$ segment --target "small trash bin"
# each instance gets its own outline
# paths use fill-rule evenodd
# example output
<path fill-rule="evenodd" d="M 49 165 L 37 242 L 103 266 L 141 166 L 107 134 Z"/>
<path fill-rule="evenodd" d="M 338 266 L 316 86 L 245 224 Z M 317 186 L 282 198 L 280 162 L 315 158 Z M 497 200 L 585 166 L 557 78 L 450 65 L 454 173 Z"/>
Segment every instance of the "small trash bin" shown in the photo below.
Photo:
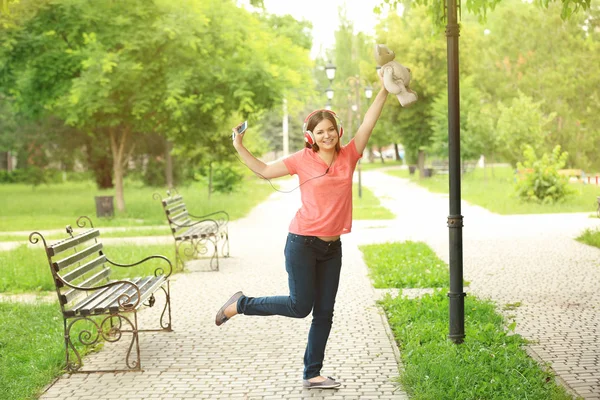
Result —
<path fill-rule="evenodd" d="M 415 165 L 409 165 L 409 174 L 412 175 L 415 173 L 416 167 Z"/>
<path fill-rule="evenodd" d="M 425 168 L 423 171 L 423 177 L 432 177 L 433 173 L 433 168 Z"/>
<path fill-rule="evenodd" d="M 114 196 L 95 196 L 96 211 L 96 215 L 98 218 L 103 217 L 114 217 L 114 207 L 113 202 Z"/>

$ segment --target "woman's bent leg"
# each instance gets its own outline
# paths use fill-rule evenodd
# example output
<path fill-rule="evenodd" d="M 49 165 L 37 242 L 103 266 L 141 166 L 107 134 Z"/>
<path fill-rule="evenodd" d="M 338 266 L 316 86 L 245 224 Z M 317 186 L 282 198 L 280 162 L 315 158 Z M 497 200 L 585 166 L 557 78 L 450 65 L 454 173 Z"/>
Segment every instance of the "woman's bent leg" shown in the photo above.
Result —
<path fill-rule="evenodd" d="M 289 296 L 250 297 L 242 296 L 237 303 L 237 313 L 248 315 L 278 315 L 297 318 L 305 318 L 313 308 L 314 294 L 315 268 L 316 260 L 314 253 L 305 238 L 301 236 L 289 234 L 284 252 L 286 260 L 286 270 L 288 274 Z"/>

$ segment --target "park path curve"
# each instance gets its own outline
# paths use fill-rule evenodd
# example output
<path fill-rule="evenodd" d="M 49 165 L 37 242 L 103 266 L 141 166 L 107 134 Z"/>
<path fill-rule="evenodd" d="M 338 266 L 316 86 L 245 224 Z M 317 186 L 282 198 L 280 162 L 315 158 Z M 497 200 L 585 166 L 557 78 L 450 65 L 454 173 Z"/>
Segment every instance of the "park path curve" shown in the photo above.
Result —
<path fill-rule="evenodd" d="M 551 365 L 563 385 L 585 399 L 600 399 L 600 249 L 586 245 L 574 240 L 585 228 L 600 228 L 600 222 L 592 208 L 596 199 L 590 199 L 590 213 L 516 215 L 502 216 L 462 201 L 461 207 L 464 218 L 463 239 L 464 278 L 471 283 L 467 292 L 496 302 L 499 312 L 508 304 L 510 309 L 504 311 L 505 315 L 516 318 L 516 332 L 533 342 L 528 349 L 533 357 Z M 363 172 L 363 183 L 381 200 L 383 205 L 396 214 L 396 220 L 387 228 L 374 230 L 372 234 L 360 238 L 375 242 L 414 240 L 429 244 L 445 262 L 449 263 L 449 242 L 446 222 L 449 211 L 448 195 L 432 193 L 405 179 L 396 178 L 378 171 Z"/>

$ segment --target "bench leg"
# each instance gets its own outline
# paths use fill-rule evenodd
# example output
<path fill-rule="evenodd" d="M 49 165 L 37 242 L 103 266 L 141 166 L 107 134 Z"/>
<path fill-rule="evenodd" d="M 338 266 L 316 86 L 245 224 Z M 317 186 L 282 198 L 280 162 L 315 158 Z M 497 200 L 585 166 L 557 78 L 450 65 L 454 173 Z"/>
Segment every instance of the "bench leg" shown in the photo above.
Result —
<path fill-rule="evenodd" d="M 172 332 L 171 319 L 171 315 L 170 292 L 170 283 L 168 280 L 166 283 L 166 290 L 164 285 L 160 287 L 165 295 L 165 304 L 161 313 L 160 319 L 160 323 L 161 329 L 139 329 L 139 332 L 146 332 L 167 331 Z M 148 303 L 143 304 L 149 307 L 154 307 L 154 293 Z"/>
<path fill-rule="evenodd" d="M 221 233 L 220 238 L 224 240 L 224 242 L 221 249 L 223 257 L 228 257 L 230 256 L 229 239 L 228 235 L 228 231 L 224 231 L 226 232 Z"/>
<path fill-rule="evenodd" d="M 210 257 L 204 257 L 211 251 L 210 260 L 210 267 L 212 271 L 216 271 L 219 269 L 218 240 L 218 236 L 210 236 L 212 237 L 199 238 L 182 241 L 178 241 L 176 244 L 176 265 L 180 267 L 180 270 L 184 270 L 186 260 L 193 259 L 209 258 Z"/>
<path fill-rule="evenodd" d="M 69 324 L 64 318 L 65 345 L 66 351 L 66 368 L 69 373 L 113 372 L 137 371 L 141 371 L 141 367 L 137 315 L 136 311 L 133 311 L 133 320 L 120 313 L 104 316 L 99 323 L 91 317 L 87 316 L 74 318 Z M 119 341 L 124 333 L 131 333 L 132 337 L 125 359 L 127 369 L 95 370 L 90 370 L 80 371 L 83 364 L 81 356 L 75 345 L 71 339 L 71 333 L 74 326 L 79 322 L 86 322 L 88 326 L 83 326 L 80 332 L 75 336 L 82 345 L 89 346 L 97 344 L 101 339 L 110 343 Z M 131 353 L 135 346 L 136 359 L 131 361 Z M 122 329 L 124 321 L 131 329 Z M 71 352 L 75 357 L 71 360 Z"/>

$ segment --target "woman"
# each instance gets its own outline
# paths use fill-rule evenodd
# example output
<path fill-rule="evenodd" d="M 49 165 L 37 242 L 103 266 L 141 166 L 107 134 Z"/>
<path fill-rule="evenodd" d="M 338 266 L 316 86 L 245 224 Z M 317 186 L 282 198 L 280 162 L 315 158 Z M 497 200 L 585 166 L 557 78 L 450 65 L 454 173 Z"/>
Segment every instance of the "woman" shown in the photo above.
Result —
<path fill-rule="evenodd" d="M 305 134 L 306 148 L 280 161 L 268 165 L 255 158 L 243 145 L 243 134 L 236 135 L 233 144 L 246 165 L 259 176 L 269 179 L 295 174 L 299 176 L 302 205 L 291 222 L 285 249 L 286 269 L 288 274 L 289 296 L 249 297 L 238 291 L 218 310 L 215 324 L 220 325 L 238 314 L 253 315 L 278 315 L 303 319 L 312 311 L 313 317 L 304 358 L 303 386 L 310 389 L 315 388 L 325 389 L 339 387 L 340 383 L 330 377 L 324 378 L 321 374 L 326 344 L 331 330 L 335 300 L 339 283 L 342 255 L 340 236 L 351 231 L 352 219 L 352 178 L 357 162 L 361 157 L 384 105 L 388 93 L 383 85 L 366 113 L 363 122 L 352 140 L 345 146 L 339 145 L 343 130 L 335 113 L 327 110 L 317 110 L 306 117 L 303 129 Z"/>

